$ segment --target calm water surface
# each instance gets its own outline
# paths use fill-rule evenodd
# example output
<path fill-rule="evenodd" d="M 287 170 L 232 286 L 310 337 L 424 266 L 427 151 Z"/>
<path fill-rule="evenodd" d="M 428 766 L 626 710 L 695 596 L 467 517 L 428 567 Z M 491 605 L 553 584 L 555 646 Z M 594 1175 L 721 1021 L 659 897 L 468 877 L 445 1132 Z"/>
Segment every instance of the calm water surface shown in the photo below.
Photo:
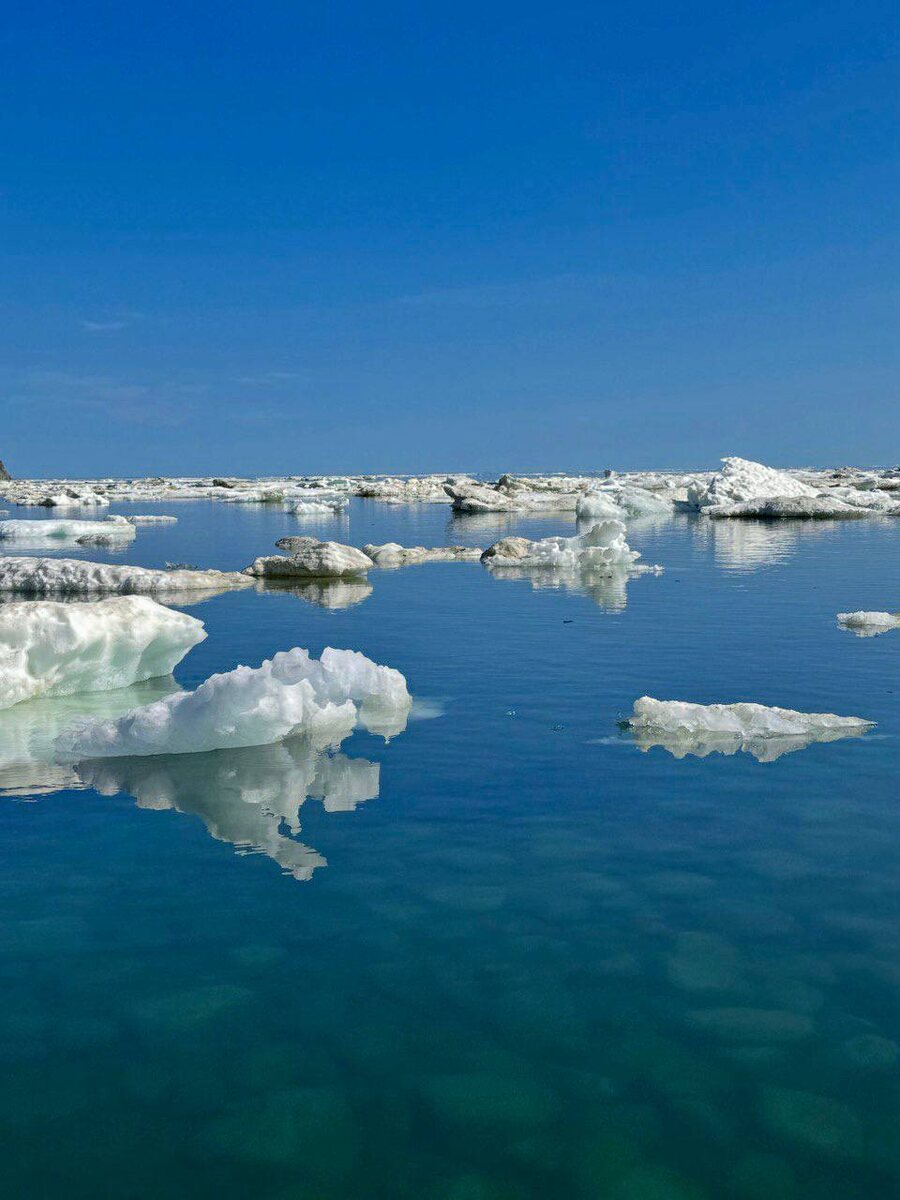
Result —
<path fill-rule="evenodd" d="M 897 776 L 900 632 L 864 640 L 836 627 L 834 613 L 852 608 L 900 609 L 900 522 L 729 525 L 684 517 L 631 525 L 628 539 L 666 574 L 588 590 L 493 577 L 477 563 L 371 571 L 369 587 L 232 592 L 191 608 L 210 634 L 176 671 L 181 686 L 296 645 L 352 647 L 403 671 L 418 702 L 408 729 L 390 742 L 357 732 L 334 756 L 314 756 L 303 744 L 93 764 L 79 776 L 43 761 L 2 772 L 0 1092 L 0 1192 L 13 1197 L 522 1200 L 557 1197 L 669 1200 L 900 1196 L 900 811 Z M 143 527 L 123 555 L 96 552 L 97 559 L 241 567 L 287 532 L 313 532 L 353 543 L 488 544 L 502 534 L 573 532 L 572 519 L 449 518 L 445 508 L 353 502 L 350 517 L 307 522 L 267 508 L 193 502 L 158 507 L 179 517 L 176 527 Z M 743 699 L 871 717 L 879 727 L 863 739 L 815 745 L 764 764 L 747 755 L 675 758 L 661 747 L 642 753 L 616 725 L 640 694 L 705 702 Z M 33 747 L 79 704 L 0 714 L 0 740 Z M 143 701 L 173 684 L 144 684 Z"/>

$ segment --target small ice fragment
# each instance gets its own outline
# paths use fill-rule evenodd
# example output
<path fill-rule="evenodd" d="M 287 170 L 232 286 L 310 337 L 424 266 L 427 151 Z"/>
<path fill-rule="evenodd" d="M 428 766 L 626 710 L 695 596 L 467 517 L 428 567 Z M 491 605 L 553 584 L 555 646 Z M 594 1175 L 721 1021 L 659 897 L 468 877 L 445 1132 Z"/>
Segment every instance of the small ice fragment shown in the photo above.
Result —
<path fill-rule="evenodd" d="M 837 614 L 837 621 L 843 626 L 853 631 L 857 636 L 864 637 L 876 636 L 894 629 L 900 628 L 900 613 L 856 611 Z"/>

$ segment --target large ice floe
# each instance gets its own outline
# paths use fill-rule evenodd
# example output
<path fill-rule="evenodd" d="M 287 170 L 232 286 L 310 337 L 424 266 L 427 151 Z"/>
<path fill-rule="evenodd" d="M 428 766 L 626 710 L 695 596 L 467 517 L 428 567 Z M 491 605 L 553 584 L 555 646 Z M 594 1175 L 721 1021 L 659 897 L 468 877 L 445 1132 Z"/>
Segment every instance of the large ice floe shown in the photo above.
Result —
<path fill-rule="evenodd" d="M 58 542 L 63 543 L 92 544 L 123 543 L 135 538 L 136 527 L 124 517 L 114 516 L 106 519 L 85 521 L 64 519 L 32 520 L 13 519 L 0 521 L 0 540 L 20 543 L 40 544 Z"/>
<path fill-rule="evenodd" d="M 227 673 L 213 675 L 194 691 L 179 693 L 110 721 L 86 721 L 58 739 L 59 754 L 73 759 L 199 752 L 229 747 L 265 745 L 303 734 L 320 746 L 331 745 L 346 736 L 356 725 L 388 737 L 404 729 L 412 700 L 401 672 L 376 664 L 358 652 L 328 648 L 315 660 L 306 649 L 298 648 L 279 653 L 256 668 L 241 666 Z"/>
<path fill-rule="evenodd" d="M 196 601 L 232 588 L 252 586 L 252 581 L 241 573 L 212 570 L 175 569 L 159 570 L 124 564 L 106 564 L 75 559 L 9 556 L 0 558 L 0 593 L 11 593 L 31 597 L 114 595 L 151 595 L 163 597 L 170 603 Z"/>
<path fill-rule="evenodd" d="M 363 576 L 373 565 L 372 560 L 357 548 L 330 541 L 321 541 L 313 537 L 291 537 L 280 538 L 275 545 L 288 551 L 288 555 L 275 555 L 259 557 L 244 570 L 244 574 L 256 577 L 280 579 L 303 578 L 350 578 Z"/>
<path fill-rule="evenodd" d="M 405 547 L 396 543 L 386 543 L 380 545 L 368 544 L 363 547 L 363 553 L 371 559 L 375 566 L 382 568 L 394 568 L 402 566 L 434 562 L 478 562 L 483 554 L 482 548 L 457 545 L 429 548 L 419 546 L 413 547 Z"/>
<path fill-rule="evenodd" d="M 808 713 L 754 703 L 704 704 L 660 700 L 645 696 L 635 701 L 633 712 L 627 723 L 633 731 L 637 745 L 643 750 L 660 746 L 679 758 L 688 755 L 704 757 L 712 753 L 733 754 L 740 750 L 749 753 L 760 761 L 772 761 L 789 752 L 801 749 L 815 742 L 827 742 L 849 737 L 860 737 L 874 726 L 874 722 L 858 717 L 843 717 L 828 713 Z"/>
<path fill-rule="evenodd" d="M 586 533 L 572 537 L 555 536 L 534 541 L 519 537 L 504 538 L 487 549 L 480 558 L 490 568 L 545 569 L 578 570 L 610 574 L 623 573 L 658 572 L 662 568 L 636 565 L 641 553 L 631 549 L 625 539 L 626 527 L 620 520 L 610 519 L 599 521 Z"/>
<path fill-rule="evenodd" d="M 900 628 L 900 613 L 896 613 L 876 611 L 856 611 L 836 614 L 838 623 L 861 637 L 872 637 L 896 629 Z"/>
<path fill-rule="evenodd" d="M 189 650 L 206 637 L 201 621 L 142 597 L 120 597 L 79 604 L 44 601 L 0 605 L 0 709 L 34 698 L 118 689 L 151 678 L 168 675 Z"/>
<path fill-rule="evenodd" d="M 847 519 L 857 516 L 878 513 L 889 515 L 900 515 L 900 505 L 893 491 L 859 486 L 859 482 L 840 475 L 837 479 L 808 473 L 804 479 L 796 473 L 772 469 L 759 463 L 735 457 L 723 458 L 723 469 L 708 479 L 689 485 L 685 507 L 717 518 L 800 519 Z"/>

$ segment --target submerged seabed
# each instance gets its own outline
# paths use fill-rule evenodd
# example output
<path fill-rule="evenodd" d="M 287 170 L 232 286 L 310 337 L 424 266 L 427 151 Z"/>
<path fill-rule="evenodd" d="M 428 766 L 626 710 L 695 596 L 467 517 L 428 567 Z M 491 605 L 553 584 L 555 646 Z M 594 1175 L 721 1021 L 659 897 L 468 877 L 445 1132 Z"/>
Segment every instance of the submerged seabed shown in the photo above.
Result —
<path fill-rule="evenodd" d="M 175 672 L 182 686 L 291 646 L 350 646 L 405 673 L 422 717 L 391 742 L 356 732 L 333 758 L 282 746 L 101 764 L 77 777 L 38 764 L 18 773 L 1 803 L 0 1019 L 0 1191 L 14 1197 L 440 1198 L 444 1200 L 609 1196 L 618 1200 L 891 1196 L 900 1194 L 900 817 L 895 780 L 900 633 L 859 640 L 835 624 L 836 612 L 900 608 L 900 521 L 736 523 L 681 516 L 629 523 L 628 542 L 666 573 L 613 587 L 495 577 L 475 562 L 372 571 L 345 608 L 326 585 L 230 592 L 190 608 L 210 633 Z M 239 569 L 287 533 L 311 532 L 349 543 L 486 544 L 509 532 L 535 537 L 575 532 L 571 515 L 452 517 L 442 505 L 401 507 L 353 499 L 348 515 L 303 521 L 280 511 L 204 502 L 178 504 L 176 526 L 144 526 L 126 549 L 80 549 L 77 556 L 160 567 L 168 560 Z M 644 752 L 616 724 L 640 694 L 705 702 L 737 699 L 871 717 L 879 726 L 863 739 L 810 746 L 763 764 L 747 754 L 674 757 L 659 746 Z"/>

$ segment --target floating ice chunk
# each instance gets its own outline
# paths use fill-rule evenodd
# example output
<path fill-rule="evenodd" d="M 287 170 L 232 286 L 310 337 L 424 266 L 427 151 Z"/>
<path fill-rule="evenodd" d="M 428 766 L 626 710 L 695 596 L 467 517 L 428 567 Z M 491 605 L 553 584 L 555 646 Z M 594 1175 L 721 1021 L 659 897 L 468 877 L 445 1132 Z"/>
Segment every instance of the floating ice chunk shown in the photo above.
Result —
<path fill-rule="evenodd" d="M 715 518 L 799 519 L 813 520 L 832 519 L 851 519 L 864 518 L 869 515 L 869 509 L 851 505 L 835 498 L 826 496 L 779 496 L 749 500 L 732 504 L 725 504 L 704 508 L 706 515 Z"/>
<path fill-rule="evenodd" d="M 150 514 L 129 514 L 126 519 L 129 523 L 137 525 L 164 524 L 173 524 L 177 522 L 178 518 L 172 515 Z"/>
<path fill-rule="evenodd" d="M 114 516 L 103 520 L 84 521 L 63 519 L 43 520 L 24 520 L 16 519 L 0 521 L 0 540 L 37 543 L 57 541 L 72 541 L 84 544 L 93 541 L 110 538 L 123 542 L 134 538 L 136 533 L 134 525 L 124 517 Z"/>
<path fill-rule="evenodd" d="M 173 603 L 176 596 L 187 595 L 196 599 L 233 588 L 251 586 L 251 581 L 241 573 L 212 570 L 157 570 L 122 564 L 105 564 L 73 559 L 11 556 L 0 558 L 0 592 L 9 592 L 32 597 L 69 596 L 112 594 L 117 595 L 160 595 Z"/>
<path fill-rule="evenodd" d="M 279 540 L 275 545 L 288 551 L 289 557 L 276 555 L 257 558 L 244 572 L 248 575 L 267 578 L 338 578 L 363 576 L 373 565 L 372 560 L 357 548 L 330 541 L 323 541 L 310 537 L 286 537 Z"/>
<path fill-rule="evenodd" d="M 864 637 L 876 636 L 890 630 L 900 628 L 900 613 L 858 611 L 837 614 L 837 620 L 840 624 L 854 632 L 857 636 Z"/>
<path fill-rule="evenodd" d="M 610 492 L 605 490 L 590 489 L 579 496 L 576 505 L 576 515 L 579 520 L 596 519 L 621 519 L 624 514 Z"/>
<path fill-rule="evenodd" d="M 466 562 L 479 561 L 483 552 L 480 547 L 451 546 L 430 548 L 420 547 L 404 547 L 396 543 L 387 543 L 380 545 L 370 544 L 363 546 L 363 553 L 367 555 L 377 567 L 388 568 L 432 562 Z"/>
<path fill-rule="evenodd" d="M 284 507 L 287 512 L 300 516 L 331 515 L 344 512 L 348 508 L 349 502 L 347 497 L 331 495 L 324 493 L 318 494 L 312 492 L 307 496 L 285 500 Z"/>
<path fill-rule="evenodd" d="M 676 701 L 664 701 L 645 696 L 637 700 L 628 723 L 634 732 L 640 749 L 662 746 L 678 757 L 690 754 L 701 757 L 714 752 L 730 754 L 743 750 L 764 761 L 774 760 L 784 753 L 802 748 L 814 742 L 826 742 L 848 737 L 860 737 L 876 724 L 863 718 L 838 716 L 828 713 L 809 713 L 752 703 L 714 704 L 706 705 Z"/>
<path fill-rule="evenodd" d="M 538 569 L 586 570 L 596 574 L 656 570 L 660 568 L 636 567 L 639 552 L 631 550 L 625 539 L 626 528 L 619 520 L 604 520 L 595 525 L 585 534 L 573 537 L 552 537 L 533 542 L 516 536 L 504 539 L 485 550 L 481 561 L 493 568 L 508 567 Z"/>
<path fill-rule="evenodd" d="M 72 605 L 62 602 L 24 602 L 0 606 L 0 708 L 6 708 L 32 698 L 117 689 L 155 677 L 169 675 L 186 653 L 206 637 L 201 620 L 162 606 L 145 597 L 125 597 Z"/>
<path fill-rule="evenodd" d="M 737 504 L 747 501 L 774 498 L 803 497 L 811 498 L 817 496 L 817 490 L 786 472 L 773 469 L 752 461 L 736 457 L 723 458 L 724 467 L 706 483 L 694 483 L 688 487 L 688 504 L 702 511 L 710 507 Z"/>
<path fill-rule="evenodd" d="M 358 724 L 387 737 L 404 729 L 411 701 L 402 673 L 376 664 L 358 652 L 327 648 L 318 661 L 302 648 L 279 653 L 256 669 L 241 666 L 228 673 L 213 675 L 192 692 L 185 692 L 133 711 L 115 721 L 89 721 L 61 736 L 58 743 L 61 754 L 76 759 L 82 758 L 182 753 L 274 743 L 302 733 L 322 747 L 340 740 Z"/>

